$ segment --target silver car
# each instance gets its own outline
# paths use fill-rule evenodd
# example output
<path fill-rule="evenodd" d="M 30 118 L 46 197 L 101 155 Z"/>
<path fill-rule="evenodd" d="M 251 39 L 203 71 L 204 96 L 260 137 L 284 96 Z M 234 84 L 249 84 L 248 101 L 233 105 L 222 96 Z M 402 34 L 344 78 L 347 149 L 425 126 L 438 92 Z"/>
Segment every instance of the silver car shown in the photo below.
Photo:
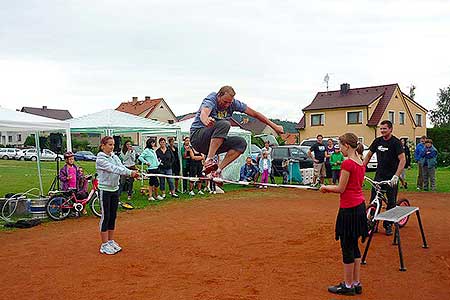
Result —
<path fill-rule="evenodd" d="M 0 158 L 5 160 L 12 159 L 16 159 L 19 149 L 13 148 L 0 148 Z"/>
<path fill-rule="evenodd" d="M 42 160 L 53 161 L 60 160 L 60 161 L 64 159 L 62 155 L 58 155 L 52 151 L 48 149 L 43 149 L 41 150 L 40 159 Z M 36 149 L 29 149 L 25 151 L 24 156 L 24 160 L 28 160 L 35 161 L 37 160 L 37 154 Z"/>

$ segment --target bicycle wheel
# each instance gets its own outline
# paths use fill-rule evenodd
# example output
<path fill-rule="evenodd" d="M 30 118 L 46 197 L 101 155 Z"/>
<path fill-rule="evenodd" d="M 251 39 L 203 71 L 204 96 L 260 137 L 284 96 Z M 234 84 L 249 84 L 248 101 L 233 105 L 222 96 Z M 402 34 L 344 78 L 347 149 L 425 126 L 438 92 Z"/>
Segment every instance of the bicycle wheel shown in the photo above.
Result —
<path fill-rule="evenodd" d="M 69 215 L 71 208 L 71 204 L 68 199 L 65 198 L 61 196 L 55 196 L 50 199 L 49 200 L 46 205 L 46 212 L 49 217 L 53 220 L 58 221 L 65 219 Z"/>
<path fill-rule="evenodd" d="M 93 214 L 98 217 L 101 217 L 102 213 L 102 209 L 99 196 L 98 197 L 98 192 L 95 192 L 93 195 L 91 200 L 90 201 L 90 208 Z"/>
<path fill-rule="evenodd" d="M 397 201 L 397 206 L 410 206 L 409 200 L 407 199 L 399 199 L 401 200 Z M 400 228 L 405 226 L 407 223 L 409 219 L 409 216 L 406 217 L 402 219 L 398 222 Z"/>
<path fill-rule="evenodd" d="M 368 227 L 368 234 L 370 235 L 372 231 L 377 232 L 377 223 L 374 219 L 377 212 L 376 213 L 377 208 L 375 204 L 371 204 L 366 208 L 366 212 Z"/>

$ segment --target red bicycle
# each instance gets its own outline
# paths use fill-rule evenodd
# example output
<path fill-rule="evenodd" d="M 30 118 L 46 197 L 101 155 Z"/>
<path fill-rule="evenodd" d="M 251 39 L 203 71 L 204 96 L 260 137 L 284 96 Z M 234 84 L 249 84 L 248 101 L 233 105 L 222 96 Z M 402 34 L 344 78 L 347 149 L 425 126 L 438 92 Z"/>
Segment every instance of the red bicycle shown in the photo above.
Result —
<path fill-rule="evenodd" d="M 86 199 L 77 199 L 76 194 L 76 189 L 70 189 L 67 191 L 56 191 L 52 193 L 52 195 L 46 205 L 46 212 L 49 217 L 53 220 L 58 221 L 62 220 L 68 217 L 72 211 L 76 216 L 80 216 L 82 211 L 84 210 L 87 205 L 89 205 L 92 213 L 98 217 L 101 217 L 102 209 L 101 211 L 100 199 L 98 193 L 98 180 L 95 175 L 93 180 L 91 176 L 86 179 L 90 180 L 92 179 L 92 187 Z"/>

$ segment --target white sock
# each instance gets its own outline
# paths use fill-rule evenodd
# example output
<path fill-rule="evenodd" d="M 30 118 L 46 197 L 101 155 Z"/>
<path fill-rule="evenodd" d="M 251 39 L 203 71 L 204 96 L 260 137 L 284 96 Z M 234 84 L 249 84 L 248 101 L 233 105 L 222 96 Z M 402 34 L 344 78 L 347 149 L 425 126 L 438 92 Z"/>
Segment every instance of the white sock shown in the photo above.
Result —
<path fill-rule="evenodd" d="M 359 286 L 360 285 L 360 281 L 355 281 L 351 284 L 354 286 Z"/>
<path fill-rule="evenodd" d="M 352 288 L 352 285 L 347 285 L 347 283 L 345 283 L 346 288 Z"/>

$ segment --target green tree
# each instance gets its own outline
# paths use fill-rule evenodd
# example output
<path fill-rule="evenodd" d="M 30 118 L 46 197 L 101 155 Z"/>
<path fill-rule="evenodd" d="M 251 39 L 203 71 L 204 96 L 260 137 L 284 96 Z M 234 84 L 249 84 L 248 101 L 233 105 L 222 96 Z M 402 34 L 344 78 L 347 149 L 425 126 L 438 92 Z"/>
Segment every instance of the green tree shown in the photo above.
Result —
<path fill-rule="evenodd" d="M 35 145 L 35 139 L 34 134 L 30 134 L 32 135 L 29 135 L 26 139 L 24 143 L 24 146 L 30 147 L 34 147 Z"/>
<path fill-rule="evenodd" d="M 430 119 L 432 123 L 433 123 L 435 127 L 450 127 L 450 85 L 445 88 L 440 90 L 438 94 L 437 109 L 430 111 Z"/>

